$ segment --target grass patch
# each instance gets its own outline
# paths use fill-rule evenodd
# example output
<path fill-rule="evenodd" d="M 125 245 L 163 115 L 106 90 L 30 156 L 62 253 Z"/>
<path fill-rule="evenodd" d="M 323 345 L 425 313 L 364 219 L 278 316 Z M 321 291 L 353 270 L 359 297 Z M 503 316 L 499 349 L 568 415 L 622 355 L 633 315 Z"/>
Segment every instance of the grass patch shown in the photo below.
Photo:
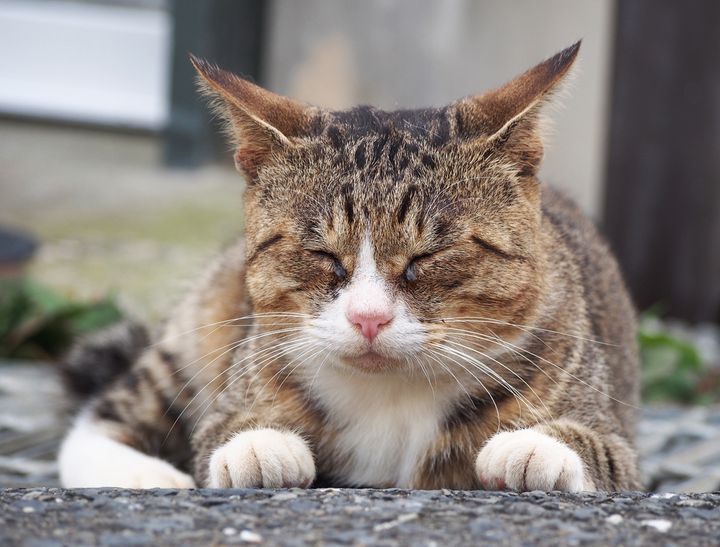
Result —
<path fill-rule="evenodd" d="M 651 311 L 641 318 L 638 336 L 643 371 L 642 394 L 644 402 L 668 402 L 686 404 L 708 404 L 720 401 L 720 376 L 703 359 L 697 348 L 691 343 L 660 327 L 656 317 Z"/>
<path fill-rule="evenodd" d="M 79 336 L 108 326 L 122 319 L 122 313 L 112 297 L 105 297 L 90 301 L 78 301 L 32 281 L 12 279 L 0 281 L 0 358 L 13 359 L 30 359 L 53 360 L 59 358 Z"/>

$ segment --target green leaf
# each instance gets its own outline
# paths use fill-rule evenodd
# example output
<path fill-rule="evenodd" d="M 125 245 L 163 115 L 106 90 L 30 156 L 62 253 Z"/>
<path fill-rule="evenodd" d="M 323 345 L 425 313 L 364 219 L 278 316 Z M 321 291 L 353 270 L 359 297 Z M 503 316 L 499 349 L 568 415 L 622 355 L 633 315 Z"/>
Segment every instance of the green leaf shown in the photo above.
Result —
<path fill-rule="evenodd" d="M 95 301 L 86 302 L 73 300 L 42 285 L 29 281 L 0 282 L 0 357 L 31 359 L 57 359 L 81 335 L 110 325 L 122 319 L 122 313 L 112 298 L 108 297 Z"/>

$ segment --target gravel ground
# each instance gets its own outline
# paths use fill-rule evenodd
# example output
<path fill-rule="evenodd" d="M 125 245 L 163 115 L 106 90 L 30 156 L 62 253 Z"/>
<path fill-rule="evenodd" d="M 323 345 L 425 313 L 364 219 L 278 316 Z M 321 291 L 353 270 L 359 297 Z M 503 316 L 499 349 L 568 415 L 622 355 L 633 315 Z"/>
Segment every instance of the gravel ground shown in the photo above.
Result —
<path fill-rule="evenodd" d="M 0 491 L 0 544 L 32 546 L 71 545 L 213 545 L 250 543 L 293 546 L 311 544 L 347 545 L 469 545 L 490 542 L 499 545 L 716 545 L 720 536 L 720 494 L 667 496 L 634 494 L 611 495 L 597 494 L 571 495 L 537 492 L 523 494 L 476 492 L 377 490 L 247 490 L 149 491 L 32 489 Z"/>

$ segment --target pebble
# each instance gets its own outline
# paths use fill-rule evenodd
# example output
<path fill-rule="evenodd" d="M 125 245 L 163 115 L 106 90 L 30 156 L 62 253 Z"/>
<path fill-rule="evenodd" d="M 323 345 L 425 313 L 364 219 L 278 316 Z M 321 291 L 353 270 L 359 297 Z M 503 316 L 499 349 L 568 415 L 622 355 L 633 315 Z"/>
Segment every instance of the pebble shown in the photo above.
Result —
<path fill-rule="evenodd" d="M 414 513 L 400 515 L 392 521 L 387 522 L 374 526 L 373 531 L 378 532 L 388 530 L 396 527 L 402 524 L 418 518 L 418 514 Z"/>
<path fill-rule="evenodd" d="M 619 514 L 612 514 L 605 519 L 606 522 L 613 525 L 617 525 L 623 522 L 624 518 Z"/>
<path fill-rule="evenodd" d="M 240 540 L 247 543 L 263 543 L 263 538 L 260 534 L 253 532 L 249 530 L 243 530 L 240 534 Z"/>
<path fill-rule="evenodd" d="M 273 498 L 277 501 L 285 501 L 295 499 L 299 496 L 295 493 L 289 492 L 283 492 L 285 493 L 276 494 Z"/>
<path fill-rule="evenodd" d="M 653 528 L 665 534 L 672 526 L 672 522 L 668 520 L 658 519 L 653 519 L 651 520 L 645 520 L 641 521 L 642 525 Z"/>

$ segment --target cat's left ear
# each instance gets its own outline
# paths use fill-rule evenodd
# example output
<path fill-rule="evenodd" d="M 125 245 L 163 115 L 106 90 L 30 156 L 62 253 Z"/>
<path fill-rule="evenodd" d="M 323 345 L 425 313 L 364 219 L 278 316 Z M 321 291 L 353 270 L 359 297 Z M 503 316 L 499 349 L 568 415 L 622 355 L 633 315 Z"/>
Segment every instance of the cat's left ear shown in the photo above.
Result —
<path fill-rule="evenodd" d="M 458 138 L 483 147 L 483 157 L 500 159 L 515 164 L 521 176 L 533 176 L 539 168 L 544 153 L 540 127 L 540 115 L 542 107 L 546 104 L 570 70 L 577 56 L 581 42 L 579 41 L 571 46 L 532 68 L 503 86 L 481 95 L 465 98 L 451 105 L 456 120 Z"/>
<path fill-rule="evenodd" d="M 280 148 L 291 146 L 292 138 L 303 136 L 309 132 L 314 112 L 314 108 L 266 90 L 233 74 L 190 54 L 190 59 L 198 74 L 202 91 L 213 98 L 217 113 L 227 121 L 230 137 L 235 150 L 234 157 L 236 167 L 252 182 L 257 176 L 258 170 L 271 159 L 272 153 Z"/>

